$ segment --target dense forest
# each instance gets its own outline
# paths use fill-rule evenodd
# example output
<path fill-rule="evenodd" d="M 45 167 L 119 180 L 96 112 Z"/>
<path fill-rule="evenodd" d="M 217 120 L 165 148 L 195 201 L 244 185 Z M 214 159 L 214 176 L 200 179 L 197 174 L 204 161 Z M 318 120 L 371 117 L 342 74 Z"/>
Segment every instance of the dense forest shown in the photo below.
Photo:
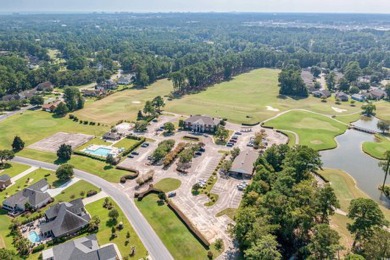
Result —
<path fill-rule="evenodd" d="M 390 32 L 376 29 L 389 27 L 387 16 L 375 15 L 335 15 L 245 14 L 117 14 L 86 14 L 4 15 L 0 21 L 0 96 L 19 92 L 31 88 L 44 81 L 50 81 L 56 86 L 61 87 L 85 84 L 106 79 L 119 68 L 136 73 L 136 84 L 141 87 L 146 86 L 160 78 L 168 77 L 172 80 L 176 94 L 183 94 L 201 89 L 252 68 L 268 67 L 284 68 L 286 63 L 293 61 L 300 67 L 317 66 L 323 68 L 343 70 L 350 61 L 357 61 L 362 69 L 371 73 L 378 72 L 380 77 L 384 77 L 382 67 L 390 67 Z"/>

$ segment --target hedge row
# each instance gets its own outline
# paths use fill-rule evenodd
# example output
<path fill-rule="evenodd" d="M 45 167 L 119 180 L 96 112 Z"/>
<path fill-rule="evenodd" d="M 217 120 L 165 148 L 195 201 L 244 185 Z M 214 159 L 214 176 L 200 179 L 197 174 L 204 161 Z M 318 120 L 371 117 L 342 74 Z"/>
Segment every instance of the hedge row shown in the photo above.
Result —
<path fill-rule="evenodd" d="M 252 124 L 246 123 L 242 123 L 242 126 L 255 126 L 261 123 L 259 122 L 257 122 Z"/>
<path fill-rule="evenodd" d="M 179 143 L 175 149 L 170 152 L 165 156 L 164 161 L 163 163 L 165 167 L 171 164 L 177 157 L 179 153 L 183 151 L 186 146 L 186 143 L 182 142 L 180 143 Z"/>
<path fill-rule="evenodd" d="M 129 154 L 137 148 L 143 143 L 145 142 L 146 138 L 142 137 L 143 138 L 140 138 L 139 142 L 138 142 L 134 144 L 123 152 L 122 154 L 123 156 L 127 156 Z"/>
<path fill-rule="evenodd" d="M 125 137 L 129 139 L 141 141 L 142 139 L 143 138 L 145 137 L 140 137 L 135 135 L 130 134 Z"/>
<path fill-rule="evenodd" d="M 183 137 L 183 139 L 187 139 L 196 141 L 200 141 L 200 139 L 198 137 L 188 136 L 187 135 Z"/>
<path fill-rule="evenodd" d="M 104 157 L 97 156 L 87 153 L 80 151 L 73 151 L 74 154 L 86 157 L 97 160 L 105 162 L 106 160 L 106 158 Z"/>

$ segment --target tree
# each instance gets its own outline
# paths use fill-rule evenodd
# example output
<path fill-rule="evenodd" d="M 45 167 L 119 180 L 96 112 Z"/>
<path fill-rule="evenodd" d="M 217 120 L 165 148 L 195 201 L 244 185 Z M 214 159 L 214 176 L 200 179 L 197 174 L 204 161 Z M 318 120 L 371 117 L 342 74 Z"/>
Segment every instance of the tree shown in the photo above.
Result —
<path fill-rule="evenodd" d="M 152 104 L 156 109 L 159 113 L 160 111 L 160 109 L 165 106 L 165 104 L 163 98 L 160 96 L 155 97 L 152 101 Z"/>
<path fill-rule="evenodd" d="M 64 99 L 69 110 L 70 111 L 74 111 L 78 109 L 82 109 L 84 105 L 84 100 L 81 94 L 79 89 L 75 87 L 68 87 L 64 89 Z"/>
<path fill-rule="evenodd" d="M 379 162 L 379 166 L 382 167 L 382 168 L 384 172 L 384 180 L 382 185 L 382 189 L 380 190 L 384 191 L 385 189 L 386 182 L 388 174 L 389 176 L 390 174 L 390 150 L 385 153 L 385 161 L 383 161 Z"/>
<path fill-rule="evenodd" d="M 62 102 L 61 101 L 55 109 L 54 112 L 55 115 L 62 117 L 66 115 L 69 111 L 68 107 Z"/>
<path fill-rule="evenodd" d="M 325 78 L 327 87 L 329 91 L 333 91 L 335 89 L 336 83 L 336 74 L 333 72 L 329 73 Z"/>
<path fill-rule="evenodd" d="M 366 259 L 362 256 L 358 254 L 355 254 L 352 253 L 348 254 L 345 258 L 345 260 L 364 260 Z"/>
<path fill-rule="evenodd" d="M 309 245 L 308 243 L 308 248 L 310 252 L 310 259 L 334 259 L 337 251 L 340 247 L 339 243 L 340 237 L 338 233 L 330 228 L 328 224 L 320 224 L 316 226 L 315 225 L 313 233 L 315 235 L 311 239 Z"/>
<path fill-rule="evenodd" d="M 292 68 L 288 68 L 290 69 L 284 69 L 280 72 L 279 77 L 279 88 L 280 86 L 279 94 L 284 95 L 296 96 L 307 97 L 308 95 L 308 91 L 306 87 L 302 78 L 299 70 Z"/>
<path fill-rule="evenodd" d="M 231 152 L 231 156 L 233 160 L 240 154 L 240 148 L 236 147 L 234 148 L 233 148 Z"/>
<path fill-rule="evenodd" d="M 175 127 L 173 123 L 169 122 L 168 122 L 164 124 L 164 131 L 165 129 L 168 133 L 172 133 L 175 129 Z"/>
<path fill-rule="evenodd" d="M 60 166 L 59 167 L 56 171 L 56 175 L 58 179 L 62 181 L 67 181 L 69 180 L 73 177 L 74 173 L 73 168 L 75 167 L 69 164 L 64 164 Z"/>
<path fill-rule="evenodd" d="M 355 246 L 357 242 L 362 242 L 372 237 L 373 232 L 375 228 L 380 228 L 387 223 L 386 222 L 383 214 L 376 202 L 370 199 L 358 198 L 351 201 L 348 211 L 349 211 L 347 216 L 353 220 L 353 224 L 347 224 L 347 227 L 350 232 L 355 235 L 353 246 Z"/>
<path fill-rule="evenodd" d="M 165 193 L 163 192 L 159 192 L 158 196 L 161 201 L 165 201 L 167 198 Z"/>
<path fill-rule="evenodd" d="M 265 260 L 273 260 L 282 259 L 282 257 L 280 253 L 277 248 L 278 244 L 274 236 L 270 235 L 266 235 L 257 240 L 244 252 L 245 256 L 245 259 L 252 260 L 256 260 L 260 259 Z"/>
<path fill-rule="evenodd" d="M 99 217 L 95 215 L 95 217 L 94 215 L 89 223 L 88 230 L 89 232 L 93 232 L 97 230 L 98 230 L 100 222 L 100 218 Z"/>
<path fill-rule="evenodd" d="M 348 91 L 350 87 L 350 82 L 348 82 L 348 80 L 344 78 L 341 78 L 338 83 L 338 89 L 342 91 Z"/>
<path fill-rule="evenodd" d="M 225 142 L 229 135 L 229 131 L 222 126 L 218 126 L 216 131 L 215 135 L 219 140 Z"/>
<path fill-rule="evenodd" d="M 145 132 L 147 129 L 148 122 L 143 120 L 139 120 L 141 121 L 137 121 L 135 124 L 134 128 L 136 132 Z"/>
<path fill-rule="evenodd" d="M 0 150 L 0 166 L 4 166 L 6 162 L 13 159 L 15 155 L 13 151 L 9 150 Z"/>
<path fill-rule="evenodd" d="M 117 162 L 113 155 L 112 154 L 108 154 L 106 158 L 106 163 L 111 165 L 115 165 Z"/>
<path fill-rule="evenodd" d="M 13 141 L 12 146 L 13 151 L 17 152 L 23 150 L 25 144 L 19 136 L 15 136 Z"/>
<path fill-rule="evenodd" d="M 116 221 L 119 216 L 119 212 L 115 209 L 113 209 L 109 211 L 109 215 L 108 215 L 112 220 Z"/>
<path fill-rule="evenodd" d="M 72 148 L 71 145 L 61 144 L 61 145 L 57 151 L 57 155 L 59 159 L 66 161 L 71 159 L 72 152 Z"/>
<path fill-rule="evenodd" d="M 321 215 L 321 222 L 324 223 L 329 223 L 329 218 L 328 220 L 329 215 L 333 215 L 335 209 L 341 207 L 332 187 L 328 184 L 327 183 L 324 187 L 317 192 L 316 201 L 316 205 Z"/>
<path fill-rule="evenodd" d="M 39 106 L 44 104 L 44 98 L 41 96 L 35 95 L 31 97 L 30 100 L 30 104 L 32 105 Z"/>
<path fill-rule="evenodd" d="M 215 242 L 215 247 L 218 251 L 222 251 L 220 250 L 222 249 L 224 244 L 222 239 L 220 238 L 218 238 Z"/>
<path fill-rule="evenodd" d="M 151 101 L 146 101 L 143 111 L 145 114 L 150 115 L 154 115 L 156 112 L 155 108 L 152 103 Z"/>
<path fill-rule="evenodd" d="M 385 91 L 387 95 L 387 99 L 390 100 L 390 84 L 387 84 L 385 87 Z"/>
<path fill-rule="evenodd" d="M 137 120 L 142 120 L 143 119 L 143 115 L 141 110 L 139 110 L 137 114 Z"/>
<path fill-rule="evenodd" d="M 376 229 L 370 239 L 365 242 L 364 247 L 364 251 L 363 255 L 368 259 L 390 259 L 390 234 L 388 231 L 381 229 Z"/>
<path fill-rule="evenodd" d="M 344 70 L 344 76 L 349 82 L 353 82 L 356 81 L 361 74 L 362 73 L 361 70 L 360 66 L 358 62 L 354 61 L 355 62 L 349 62 Z"/>
<path fill-rule="evenodd" d="M 231 169 L 232 165 L 232 161 L 228 160 L 224 160 L 221 165 L 221 168 L 220 168 L 222 172 L 226 173 Z"/>
<path fill-rule="evenodd" d="M 185 127 L 185 123 L 184 120 L 180 119 L 178 124 L 179 128 L 183 129 Z"/>
<path fill-rule="evenodd" d="M 379 121 L 378 121 L 377 125 L 378 129 L 380 129 L 381 130 L 383 134 L 388 131 L 390 130 L 390 121 L 385 121 L 381 120 Z"/>
<path fill-rule="evenodd" d="M 311 72 L 315 78 L 318 78 L 321 73 L 321 68 L 320 68 L 317 66 L 312 66 L 311 68 Z"/>
<path fill-rule="evenodd" d="M 179 162 L 183 164 L 191 162 L 191 161 L 193 157 L 193 150 L 190 148 L 188 148 L 184 150 L 179 154 Z"/>
<path fill-rule="evenodd" d="M 0 259 L 5 260 L 22 260 L 22 258 L 21 258 L 17 255 L 16 254 L 14 251 L 3 248 L 1 248 L 0 251 Z"/>
<path fill-rule="evenodd" d="M 362 111 L 363 109 L 362 114 L 363 114 L 368 117 L 375 116 L 376 106 L 374 104 L 370 103 L 367 104 L 362 106 Z"/>

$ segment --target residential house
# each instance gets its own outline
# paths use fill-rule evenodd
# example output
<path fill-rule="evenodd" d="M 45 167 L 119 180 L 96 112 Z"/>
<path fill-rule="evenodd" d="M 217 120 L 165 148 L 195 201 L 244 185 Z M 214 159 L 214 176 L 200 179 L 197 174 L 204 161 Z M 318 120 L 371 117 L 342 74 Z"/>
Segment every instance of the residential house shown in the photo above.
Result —
<path fill-rule="evenodd" d="M 372 86 L 368 92 L 367 96 L 369 99 L 376 100 L 380 100 L 386 97 L 386 92 L 383 90 L 379 88 L 373 88 Z"/>
<path fill-rule="evenodd" d="M 123 136 L 119 133 L 114 131 L 109 131 L 111 132 L 108 132 L 103 135 L 103 139 L 107 140 L 116 141 L 121 139 L 122 137 Z"/>
<path fill-rule="evenodd" d="M 47 92 L 52 92 L 54 88 L 53 89 L 53 84 L 51 82 L 47 81 L 42 83 L 41 83 L 36 86 L 36 88 L 38 91 Z"/>
<path fill-rule="evenodd" d="M 83 96 L 86 97 L 97 97 L 102 96 L 106 94 L 106 91 L 103 89 L 86 89 L 81 91 Z"/>
<path fill-rule="evenodd" d="M 364 95 L 360 94 L 354 94 L 350 97 L 354 100 L 360 102 L 364 102 L 366 99 Z"/>
<path fill-rule="evenodd" d="M 11 196 L 3 201 L 3 209 L 13 212 L 19 212 L 17 211 L 23 212 L 26 210 L 26 206 L 29 205 L 33 209 L 38 209 L 46 205 L 52 201 L 51 196 L 47 192 L 49 185 L 44 178 L 36 183 L 22 190 Z"/>
<path fill-rule="evenodd" d="M 98 243 L 96 235 L 94 234 L 88 236 L 75 239 L 46 250 L 42 252 L 42 260 L 73 260 L 77 259 L 90 260 L 112 260 L 121 259 L 120 254 L 116 249 L 114 245 L 112 244 L 107 245 L 100 247 Z"/>
<path fill-rule="evenodd" d="M 129 74 L 130 75 L 123 75 L 118 79 L 117 83 L 121 85 L 128 85 L 132 83 L 133 81 L 133 75 Z"/>
<path fill-rule="evenodd" d="M 38 93 L 38 90 L 35 88 L 32 89 L 23 91 L 18 94 L 20 100 L 29 99 Z"/>
<path fill-rule="evenodd" d="M 49 208 L 45 213 L 46 223 L 41 224 L 40 231 L 42 236 L 47 237 L 53 237 L 57 238 L 71 235 L 75 233 L 88 225 L 91 218 L 85 210 L 84 205 L 81 199 L 77 199 L 70 202 L 62 202 L 55 205 Z"/>
<path fill-rule="evenodd" d="M 330 91 L 326 90 L 319 90 L 317 91 L 313 91 L 312 93 L 314 97 L 321 98 L 329 98 L 331 95 Z"/>
<path fill-rule="evenodd" d="M 100 90 L 108 91 L 109 90 L 113 90 L 117 89 L 117 84 L 111 80 L 106 80 L 96 85 L 95 89 Z"/>
<path fill-rule="evenodd" d="M 10 185 L 11 185 L 11 179 L 9 175 L 5 174 L 4 174 L 0 176 L 0 191 L 3 190 Z"/>
<path fill-rule="evenodd" d="M 335 96 L 337 100 L 338 98 L 339 100 L 344 102 L 349 100 L 349 96 L 345 93 L 341 91 L 337 92 Z"/>
<path fill-rule="evenodd" d="M 19 95 L 17 94 L 8 94 L 10 95 L 6 95 L 2 97 L 2 101 L 8 102 L 11 101 L 15 100 L 19 100 Z"/>
<path fill-rule="evenodd" d="M 217 126 L 218 126 L 221 120 L 207 116 L 197 115 L 193 116 L 191 116 L 187 119 L 184 122 L 184 128 L 195 132 L 208 132 L 212 133 L 216 131 Z"/>
<path fill-rule="evenodd" d="M 56 102 L 52 102 L 47 104 L 42 105 L 42 110 L 46 111 L 47 112 L 54 112 L 54 111 L 62 101 L 54 101 Z"/>
<path fill-rule="evenodd" d="M 254 169 L 254 165 L 256 161 L 259 156 L 258 153 L 251 150 L 244 150 L 246 151 L 241 151 L 239 155 L 234 159 L 232 166 L 229 172 L 229 174 L 237 177 L 247 178 L 251 178 L 253 174 Z"/>

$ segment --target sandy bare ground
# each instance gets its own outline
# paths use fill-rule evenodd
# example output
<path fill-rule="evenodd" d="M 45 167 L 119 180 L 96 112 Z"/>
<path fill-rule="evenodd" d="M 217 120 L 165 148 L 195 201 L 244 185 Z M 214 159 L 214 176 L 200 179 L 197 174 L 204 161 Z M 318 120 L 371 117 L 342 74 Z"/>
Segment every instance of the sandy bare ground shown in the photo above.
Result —
<path fill-rule="evenodd" d="M 41 140 L 29 146 L 29 148 L 37 150 L 52 152 L 56 152 L 58 149 L 62 144 L 71 145 L 73 150 L 74 149 L 86 143 L 90 140 L 94 138 L 95 137 L 91 135 L 81 134 L 72 134 L 63 132 L 59 132 L 47 138 Z"/>

